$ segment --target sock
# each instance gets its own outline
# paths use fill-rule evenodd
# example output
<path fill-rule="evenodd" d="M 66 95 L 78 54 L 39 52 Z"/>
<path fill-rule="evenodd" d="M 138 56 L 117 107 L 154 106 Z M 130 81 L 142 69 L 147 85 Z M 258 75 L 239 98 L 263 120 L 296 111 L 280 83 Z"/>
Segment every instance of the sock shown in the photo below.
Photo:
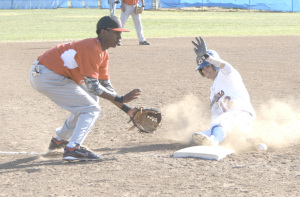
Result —
<path fill-rule="evenodd" d="M 224 128 L 222 126 L 218 125 L 213 127 L 212 127 L 211 131 L 212 135 L 216 136 L 214 138 L 215 142 L 216 141 L 219 143 L 223 141 L 225 137 L 226 134 Z"/>
<path fill-rule="evenodd" d="M 57 136 L 55 137 L 54 138 L 58 141 L 64 140 L 62 139 Z"/>
<path fill-rule="evenodd" d="M 65 146 L 69 148 L 74 148 L 76 145 L 76 143 L 72 142 L 70 142 Z"/>

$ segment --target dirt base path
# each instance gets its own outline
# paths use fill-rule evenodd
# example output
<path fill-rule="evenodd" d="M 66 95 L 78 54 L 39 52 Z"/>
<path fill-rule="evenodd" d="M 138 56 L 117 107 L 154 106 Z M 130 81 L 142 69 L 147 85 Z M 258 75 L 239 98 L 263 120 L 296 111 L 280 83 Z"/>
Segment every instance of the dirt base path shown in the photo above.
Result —
<path fill-rule="evenodd" d="M 123 40 L 123 46 L 110 49 L 110 68 L 111 80 L 117 92 L 121 95 L 135 88 L 142 88 L 143 96 L 129 105 L 133 106 L 141 105 L 161 109 L 163 113 L 163 124 L 158 131 L 150 135 L 139 134 L 136 130 L 129 131 L 128 116 L 107 101 L 101 99 L 102 115 L 88 136 L 83 145 L 100 155 L 102 159 L 98 162 L 76 162 L 68 163 L 61 161 L 62 153 L 49 157 L 38 155 L 46 152 L 51 138 L 55 133 L 55 128 L 61 126 L 68 114 L 32 88 L 28 78 L 30 68 L 38 55 L 61 42 L 48 42 L 0 43 L 0 74 L 2 81 L 0 100 L 0 135 L 2 142 L 0 146 L 0 196 L 154 196 L 300 196 L 299 111 L 299 102 L 300 70 L 299 66 L 300 36 L 288 36 L 286 37 L 254 37 L 206 38 L 208 48 L 217 50 L 222 58 L 228 61 L 241 73 L 257 114 L 256 134 L 261 136 L 269 146 L 268 152 L 258 152 L 254 150 L 241 151 L 236 147 L 239 153 L 231 155 L 220 161 L 213 161 L 189 158 L 171 158 L 174 151 L 188 146 L 186 142 L 192 132 L 204 130 L 209 127 L 209 113 L 208 104 L 210 81 L 201 77 L 195 70 L 195 58 L 191 38 L 149 39 L 151 46 L 139 46 L 137 40 Z M 190 112 L 192 118 L 187 117 Z"/>

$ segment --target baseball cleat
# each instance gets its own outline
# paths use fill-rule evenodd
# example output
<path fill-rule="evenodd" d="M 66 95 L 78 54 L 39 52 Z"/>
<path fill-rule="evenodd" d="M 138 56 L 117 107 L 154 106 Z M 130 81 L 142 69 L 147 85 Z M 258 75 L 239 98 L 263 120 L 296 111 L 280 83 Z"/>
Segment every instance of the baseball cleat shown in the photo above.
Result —
<path fill-rule="evenodd" d="M 74 146 L 76 147 L 72 148 L 65 147 L 63 155 L 63 160 L 68 161 L 79 160 L 86 161 L 95 160 L 99 160 L 100 158 L 97 154 L 93 153 L 85 148 L 80 146 Z"/>
<path fill-rule="evenodd" d="M 139 45 L 150 45 L 150 43 L 146 41 L 142 41 L 144 42 L 139 42 Z"/>
<path fill-rule="evenodd" d="M 200 146 L 214 146 L 214 143 L 212 141 L 212 139 L 211 139 L 207 136 L 201 133 L 194 133 L 192 137 L 192 144 Z"/>
<path fill-rule="evenodd" d="M 68 143 L 68 141 L 64 140 L 57 141 L 59 140 L 57 140 L 53 137 L 51 140 L 50 144 L 48 149 L 51 151 L 52 150 L 64 148 Z"/>

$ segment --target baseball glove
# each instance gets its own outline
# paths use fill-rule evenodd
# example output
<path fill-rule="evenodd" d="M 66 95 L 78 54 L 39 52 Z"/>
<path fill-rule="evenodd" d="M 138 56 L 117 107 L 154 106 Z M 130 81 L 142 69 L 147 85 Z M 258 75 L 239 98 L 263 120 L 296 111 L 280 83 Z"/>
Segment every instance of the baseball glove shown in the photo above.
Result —
<path fill-rule="evenodd" d="M 138 5 L 136 5 L 135 12 L 137 14 L 142 14 L 142 13 L 144 9 L 145 8 Z"/>
<path fill-rule="evenodd" d="M 132 121 L 134 125 L 128 130 L 131 130 L 137 127 L 141 133 L 151 133 L 155 131 L 160 125 L 162 117 L 160 111 L 152 108 L 147 108 L 139 107 L 137 112 L 134 115 L 129 122 Z"/>

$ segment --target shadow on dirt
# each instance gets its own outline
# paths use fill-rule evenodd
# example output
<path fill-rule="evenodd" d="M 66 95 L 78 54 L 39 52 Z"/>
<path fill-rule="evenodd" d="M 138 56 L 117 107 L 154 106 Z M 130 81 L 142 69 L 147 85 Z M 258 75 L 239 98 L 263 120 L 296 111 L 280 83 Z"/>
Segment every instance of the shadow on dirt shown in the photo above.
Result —
<path fill-rule="evenodd" d="M 116 151 L 115 154 L 133 153 L 149 152 L 154 151 L 168 151 L 168 150 L 172 151 L 176 151 L 183 148 L 187 147 L 189 145 L 177 143 L 172 143 L 174 144 L 157 144 L 139 145 L 129 147 L 113 148 L 109 148 L 95 149 L 95 151 L 105 152 Z"/>

